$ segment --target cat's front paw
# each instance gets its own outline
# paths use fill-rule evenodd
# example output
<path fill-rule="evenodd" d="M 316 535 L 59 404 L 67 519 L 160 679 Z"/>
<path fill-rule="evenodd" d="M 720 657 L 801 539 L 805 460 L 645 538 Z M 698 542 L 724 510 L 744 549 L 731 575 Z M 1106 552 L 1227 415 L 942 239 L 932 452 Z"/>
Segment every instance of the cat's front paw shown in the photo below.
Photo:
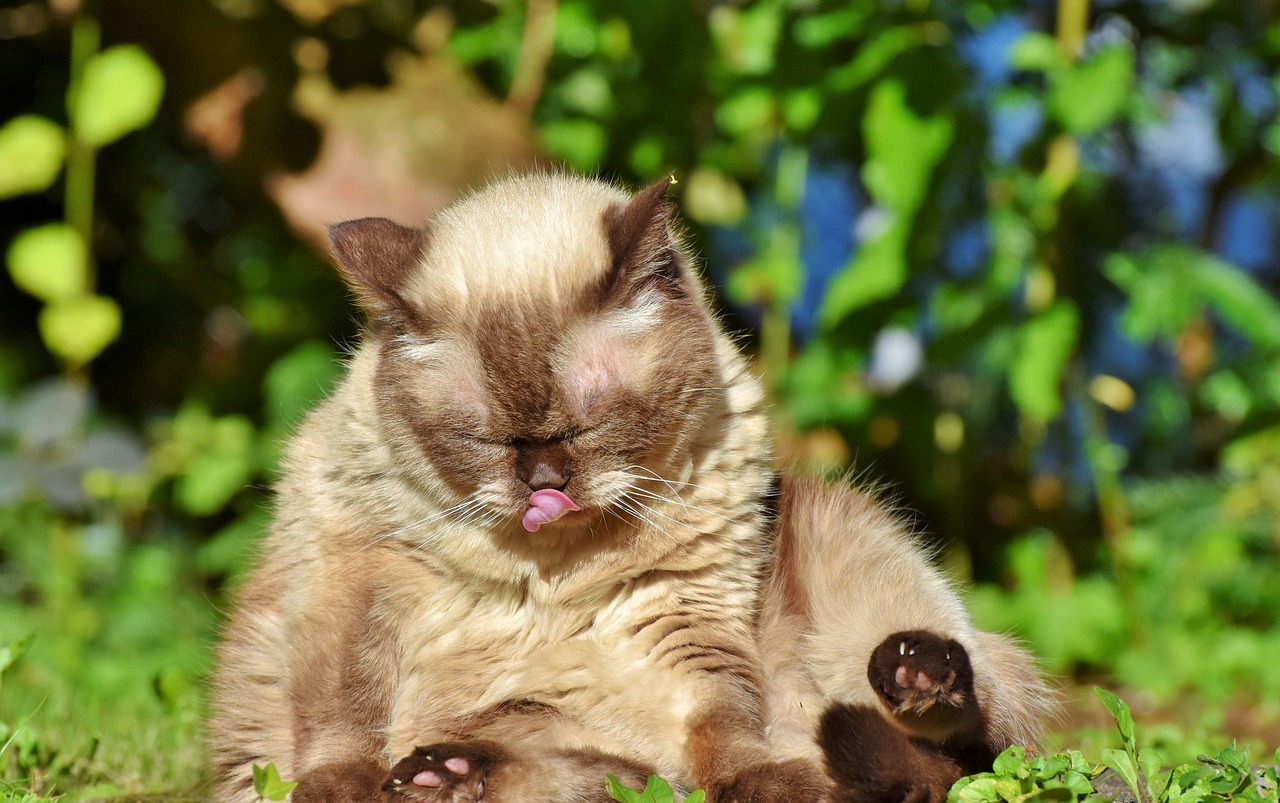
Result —
<path fill-rule="evenodd" d="M 794 803 L 801 800 L 807 803 L 824 803 L 830 799 L 831 785 L 824 770 L 811 762 L 799 759 L 794 760 L 762 763 L 749 766 L 742 770 L 729 782 L 712 786 L 709 796 L 710 803 Z"/>
<path fill-rule="evenodd" d="M 962 709 L 972 701 L 973 674 L 967 652 L 957 641 L 945 639 L 926 631 L 904 631 L 889 636 L 873 651 L 868 668 L 868 677 L 872 686 L 895 714 L 924 715 L 932 709 Z"/>
<path fill-rule="evenodd" d="M 486 780 L 489 772 L 499 759 L 502 751 L 494 745 L 478 742 L 441 743 L 416 748 L 414 752 L 396 764 L 382 787 L 389 801 L 416 801 L 420 803 L 476 803 L 485 799 Z"/>

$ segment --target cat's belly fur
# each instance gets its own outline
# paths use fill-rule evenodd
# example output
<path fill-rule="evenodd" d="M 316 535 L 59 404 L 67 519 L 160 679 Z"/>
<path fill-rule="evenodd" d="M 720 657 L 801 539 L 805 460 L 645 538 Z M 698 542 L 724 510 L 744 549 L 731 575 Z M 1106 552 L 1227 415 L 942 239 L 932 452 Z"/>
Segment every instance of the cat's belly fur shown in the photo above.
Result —
<path fill-rule="evenodd" d="M 685 719 L 698 703 L 697 682 L 674 669 L 656 664 L 651 655 L 652 641 L 635 633 L 635 622 L 652 615 L 652 604 L 675 595 L 660 582 L 631 581 L 589 607 L 550 601 L 547 586 L 529 589 L 517 599 L 515 594 L 493 593 L 481 595 L 447 588 L 421 598 L 402 636 L 403 654 L 389 722 L 388 749 L 392 756 L 406 755 L 417 745 L 457 737 L 446 729 L 466 730 L 467 726 L 506 704 L 534 703 L 550 706 L 590 733 L 590 741 L 580 747 L 629 757 L 654 767 L 675 781 L 687 781 L 688 768 L 683 741 Z"/>

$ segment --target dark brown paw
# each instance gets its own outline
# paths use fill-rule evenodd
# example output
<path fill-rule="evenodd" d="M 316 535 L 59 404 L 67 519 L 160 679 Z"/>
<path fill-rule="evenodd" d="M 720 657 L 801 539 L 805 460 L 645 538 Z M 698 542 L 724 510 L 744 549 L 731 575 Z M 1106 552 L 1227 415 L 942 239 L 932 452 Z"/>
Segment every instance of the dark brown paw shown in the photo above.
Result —
<path fill-rule="evenodd" d="M 873 687 L 894 713 L 922 715 L 936 707 L 962 709 L 972 698 L 973 676 L 967 652 L 957 641 L 945 639 L 925 631 L 907 631 L 892 634 L 874 650 L 868 666 L 868 677 Z"/>
<path fill-rule="evenodd" d="M 824 803 L 830 799 L 830 784 L 822 768 L 803 759 L 753 765 L 741 771 L 729 783 L 713 786 L 709 793 L 710 803 L 793 803 L 797 801 L 809 803 Z"/>
<path fill-rule="evenodd" d="M 926 748 L 894 727 L 879 710 L 866 706 L 836 705 L 823 716 L 819 728 L 818 740 L 826 756 L 829 771 L 838 788 L 833 798 L 839 803 L 862 803 L 867 800 L 882 803 L 943 803 L 952 783 L 962 775 L 961 767 L 948 756 Z"/>
<path fill-rule="evenodd" d="M 484 799 L 487 776 L 500 757 L 500 749 L 481 741 L 456 743 L 439 743 L 424 747 L 417 747 L 413 753 L 396 764 L 382 787 L 389 801 L 409 800 L 424 803 L 476 803 Z"/>

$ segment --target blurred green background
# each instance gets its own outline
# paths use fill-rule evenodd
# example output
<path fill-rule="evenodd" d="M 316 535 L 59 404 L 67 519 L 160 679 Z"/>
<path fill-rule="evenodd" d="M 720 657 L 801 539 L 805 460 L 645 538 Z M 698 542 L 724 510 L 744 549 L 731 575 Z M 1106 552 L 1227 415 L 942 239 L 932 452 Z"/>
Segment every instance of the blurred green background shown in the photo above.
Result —
<path fill-rule="evenodd" d="M 535 166 L 565 166 L 636 186 L 674 174 L 676 200 L 731 328 L 742 333 L 769 385 L 781 460 L 885 481 L 966 586 L 980 624 L 1022 635 L 1076 700 L 1078 683 L 1104 682 L 1127 696 L 1153 740 L 1178 758 L 1217 738 L 1280 744 L 1280 25 L 1274 0 L 988 2 L 497 0 L 19 0 L 0 7 L 0 347 L 0 801 L 203 790 L 201 724 L 210 653 L 228 585 L 243 570 L 267 518 L 280 441 L 333 382 L 359 322 L 322 250 L 326 223 L 378 214 L 413 223 L 492 175 Z M 1100 745 L 1105 713 L 1070 704 L 1058 740 Z"/>

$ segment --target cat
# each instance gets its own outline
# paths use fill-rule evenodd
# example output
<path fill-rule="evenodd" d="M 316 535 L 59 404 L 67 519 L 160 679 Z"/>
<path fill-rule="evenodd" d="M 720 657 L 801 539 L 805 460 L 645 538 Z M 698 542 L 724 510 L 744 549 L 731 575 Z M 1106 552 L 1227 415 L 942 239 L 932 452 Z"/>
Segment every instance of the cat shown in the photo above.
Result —
<path fill-rule="evenodd" d="M 1038 717 L 1039 683 L 1021 651 L 971 628 L 956 598 L 879 508 L 850 488 L 786 482 L 770 529 L 771 472 L 763 389 L 713 315 L 674 222 L 663 181 L 633 196 L 602 181 L 539 173 L 501 180 L 457 202 L 419 230 L 380 219 L 349 220 L 330 229 L 334 261 L 370 320 L 336 392 L 310 415 L 287 448 L 273 522 L 257 568 L 242 587 L 217 657 L 211 732 L 219 801 L 253 801 L 251 765 L 271 762 L 297 784 L 292 801 L 607 801 L 606 774 L 637 788 L 653 773 L 719 801 L 841 801 L 909 772 L 910 758 L 940 778 L 1012 740 L 1029 740 Z M 882 770 L 865 776 L 858 739 L 884 725 L 901 737 Z M 921 656 L 894 653 L 899 635 L 880 626 L 901 621 Z M 872 527 L 889 527 L 887 542 L 849 517 L 859 503 Z M 869 600 L 901 611 L 863 617 Z M 856 573 L 842 582 L 836 565 Z"/>

